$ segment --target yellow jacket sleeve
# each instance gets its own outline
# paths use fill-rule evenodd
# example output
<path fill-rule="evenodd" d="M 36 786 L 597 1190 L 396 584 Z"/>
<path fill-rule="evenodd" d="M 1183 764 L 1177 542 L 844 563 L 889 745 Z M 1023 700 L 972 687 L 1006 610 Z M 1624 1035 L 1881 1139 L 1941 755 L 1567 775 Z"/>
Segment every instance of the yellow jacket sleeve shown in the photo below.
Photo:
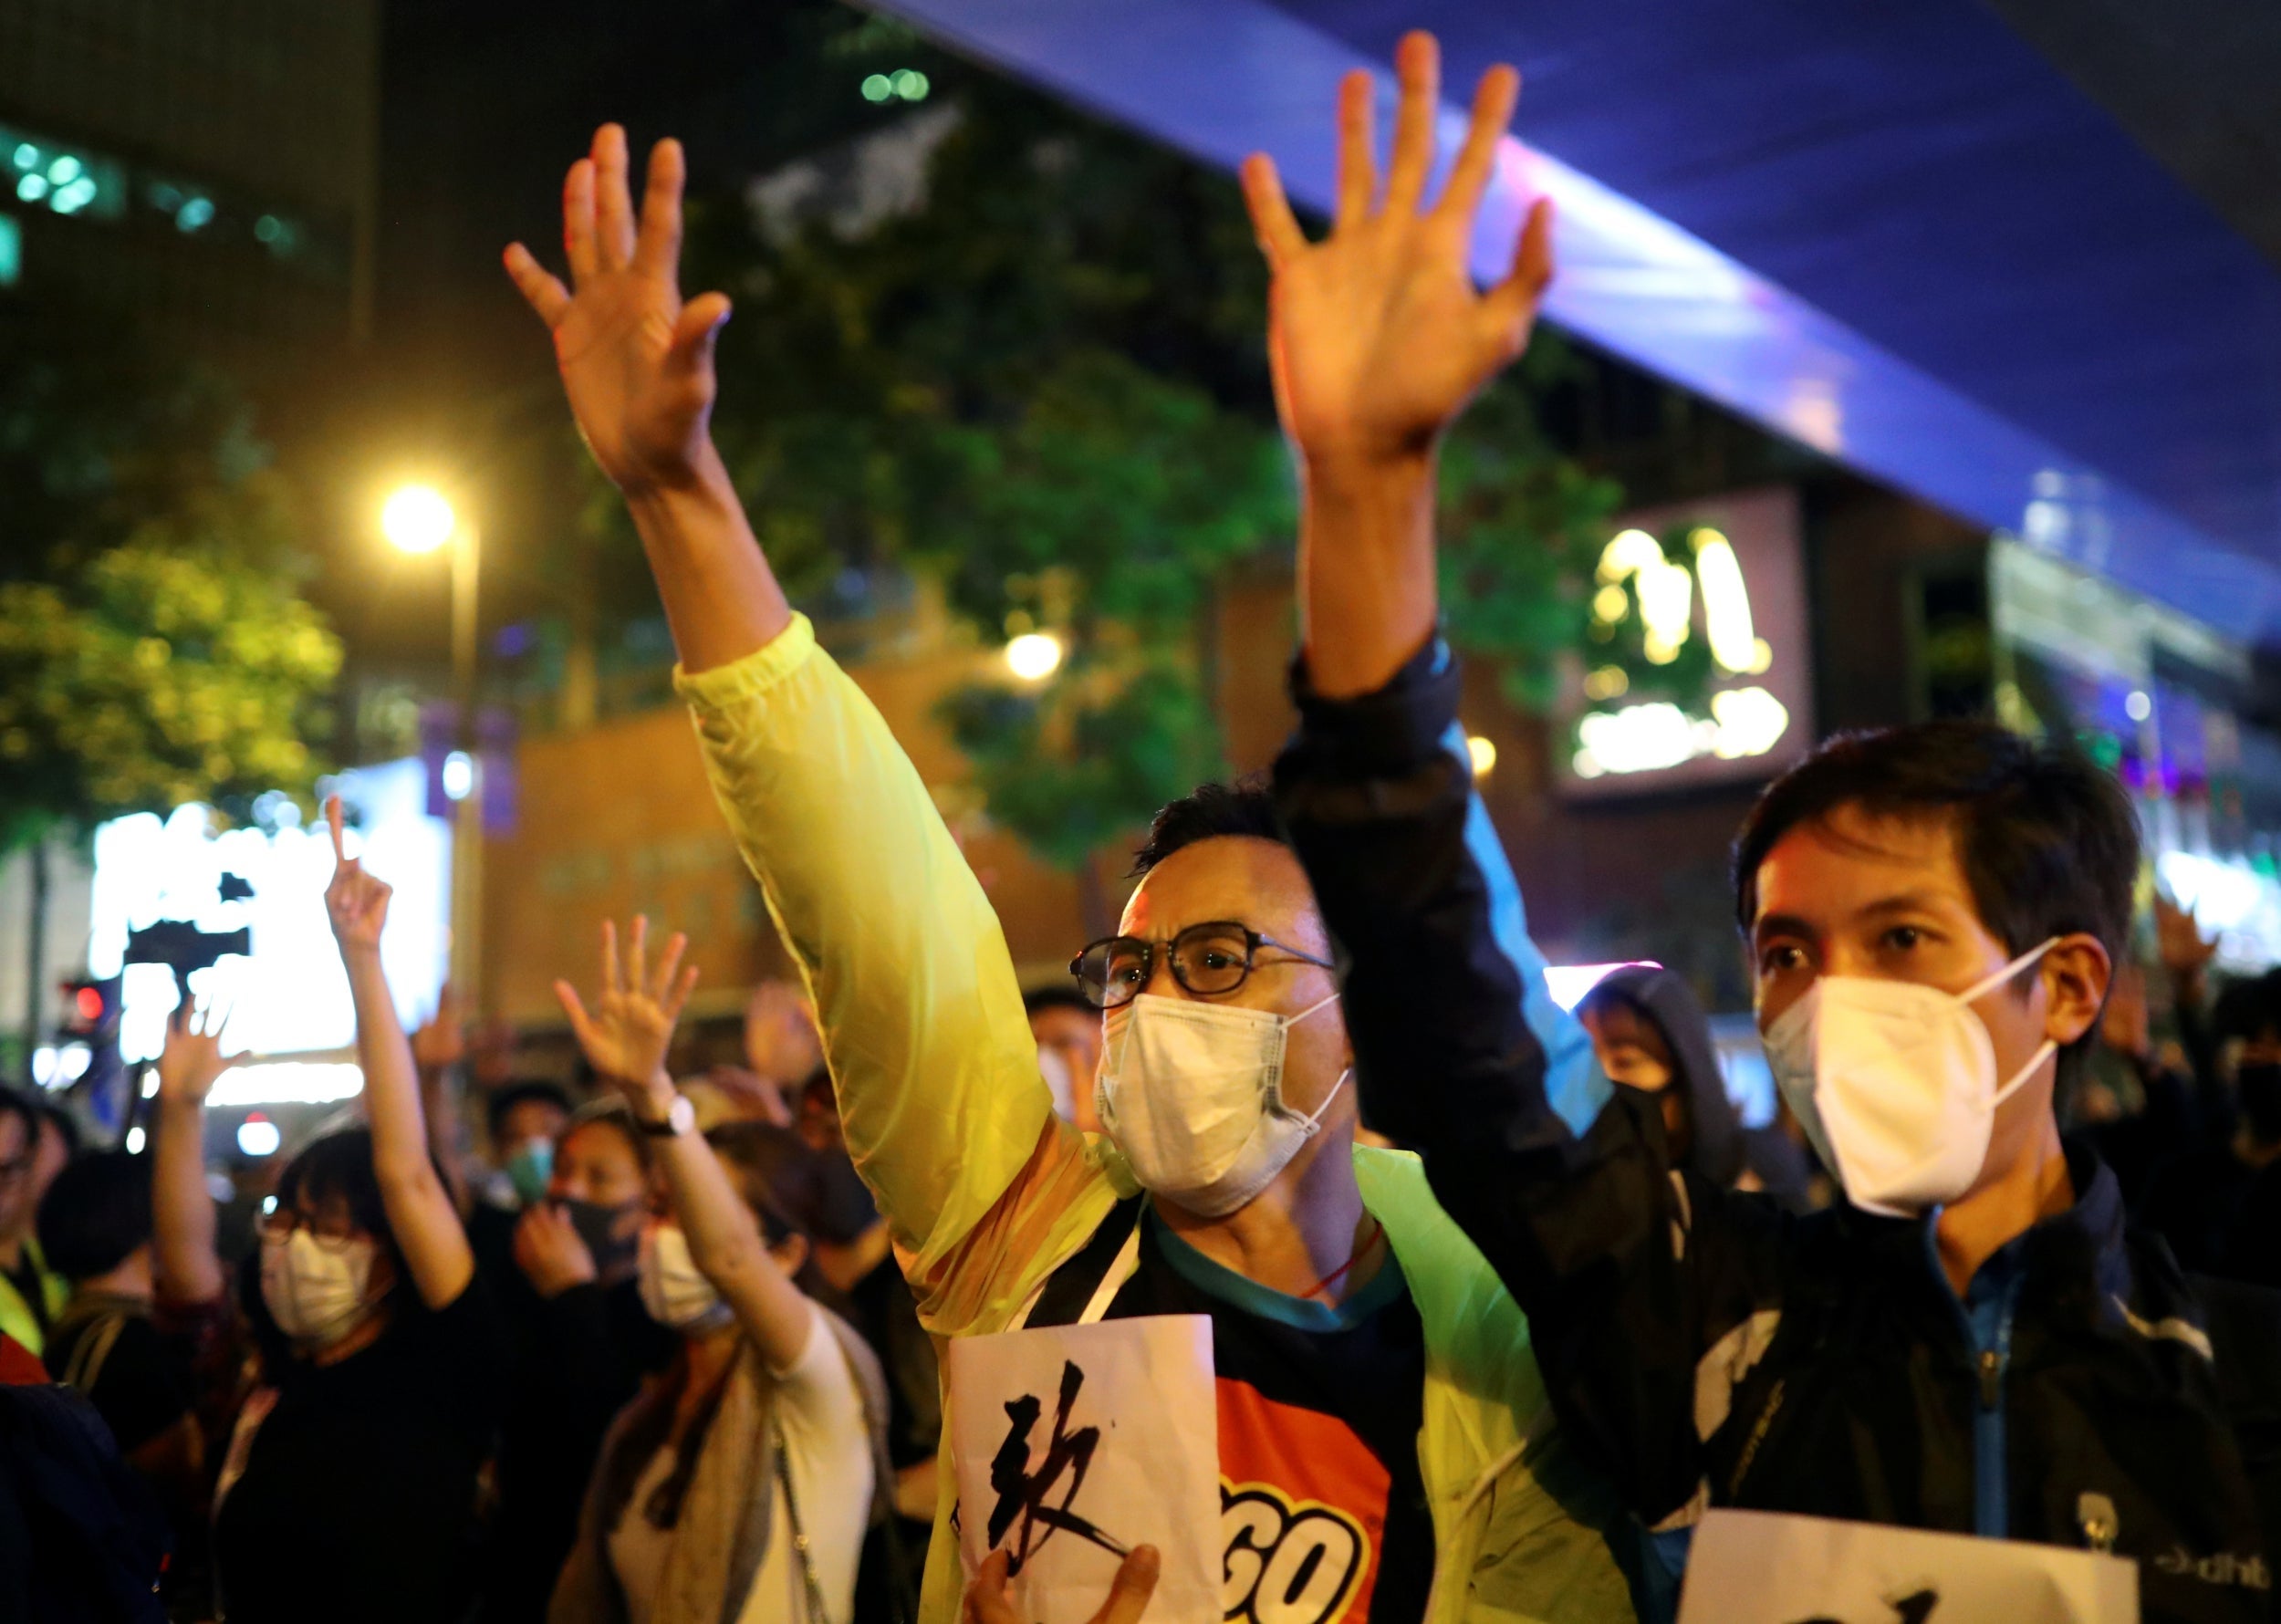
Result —
<path fill-rule="evenodd" d="M 690 704 L 714 795 L 815 1000 L 850 1153 L 879 1202 L 914 1283 L 930 1282 L 965 1300 L 962 1320 L 1018 1283 L 970 1277 L 982 1248 L 961 1246 L 1005 1201 L 990 1228 L 1025 1230 L 1032 1244 L 1082 1222 L 1070 1204 L 1104 1209 L 1113 1200 L 1079 1137 L 1054 1118 L 1011 961 L 997 919 L 913 768 L 872 703 L 816 641 L 810 622 L 798 615 L 784 634 L 739 661 L 693 675 L 676 672 L 676 687 Z"/>

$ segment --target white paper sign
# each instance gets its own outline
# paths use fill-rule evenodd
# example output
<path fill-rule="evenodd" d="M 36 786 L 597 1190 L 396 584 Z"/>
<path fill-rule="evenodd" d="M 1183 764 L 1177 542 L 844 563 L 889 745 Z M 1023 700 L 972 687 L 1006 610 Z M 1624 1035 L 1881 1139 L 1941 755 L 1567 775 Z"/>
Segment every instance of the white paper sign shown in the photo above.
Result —
<path fill-rule="evenodd" d="M 1221 1618 L 1219 1449 L 1210 1318 L 1201 1316 L 1137 1317 L 951 1339 L 947 1363 L 962 1563 L 969 1579 L 994 1549 L 1006 1548 L 1016 1560 L 1008 1593 L 1016 1614 L 1037 1624 L 1085 1624 L 1099 1608 L 1125 1551 L 1149 1544 L 1161 1553 L 1161 1577 L 1148 1615 L 1169 1621 Z"/>
<path fill-rule="evenodd" d="M 1780 1514 L 1716 1510 L 1707 1513 L 1693 1537 L 1678 1624 L 2139 1624 L 2137 1567 L 2126 1558 L 2053 1546 Z"/>

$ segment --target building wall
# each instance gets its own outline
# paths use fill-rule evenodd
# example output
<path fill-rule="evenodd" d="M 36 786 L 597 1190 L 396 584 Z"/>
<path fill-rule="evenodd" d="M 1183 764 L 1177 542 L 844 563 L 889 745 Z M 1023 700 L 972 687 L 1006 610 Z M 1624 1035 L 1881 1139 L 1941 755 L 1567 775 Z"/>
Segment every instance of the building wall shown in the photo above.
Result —
<path fill-rule="evenodd" d="M 18 181 L 0 153 L 0 208 L 15 216 L 23 233 L 23 293 L 84 291 L 200 330 L 252 355 L 255 343 L 346 338 L 364 322 L 376 203 L 379 77 L 379 0 L 16 0 L 0 10 L 0 125 L 120 163 L 130 180 L 124 210 L 112 218 L 87 210 L 68 218 L 15 195 Z M 214 206 L 204 223 L 185 230 L 180 209 L 196 196 Z"/>
<path fill-rule="evenodd" d="M 757 887 L 745 869 L 713 798 L 686 712 L 677 705 L 572 734 L 527 741 L 518 750 L 520 827 L 511 838 L 492 841 L 485 853 L 484 1003 L 496 1014 L 524 1027 L 561 1024 L 551 982 L 567 976 L 584 987 L 594 977 L 599 921 L 646 912 L 659 930 L 686 930 L 703 978 L 693 1009 L 699 1017 L 729 1013 L 755 978 L 789 973 Z M 1025 982 L 1049 981 L 1085 939 L 1078 882 L 1030 859 L 1015 841 L 960 810 L 961 758 L 929 713 L 937 696 L 973 670 L 980 655 L 951 651 L 913 660 L 875 661 L 852 672 L 951 817 L 971 863 L 996 909 Z"/>

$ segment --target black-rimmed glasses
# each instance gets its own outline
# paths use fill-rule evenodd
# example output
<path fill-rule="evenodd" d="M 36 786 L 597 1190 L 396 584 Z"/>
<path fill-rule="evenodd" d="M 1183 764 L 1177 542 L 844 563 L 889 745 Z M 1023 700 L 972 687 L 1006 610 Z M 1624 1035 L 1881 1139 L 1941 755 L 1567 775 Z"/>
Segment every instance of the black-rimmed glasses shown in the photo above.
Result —
<path fill-rule="evenodd" d="M 1113 936 L 1090 943 L 1071 961 L 1070 970 L 1086 999 L 1099 1008 L 1116 1008 L 1129 1002 L 1151 984 L 1160 953 L 1166 956 L 1173 979 L 1187 992 L 1199 995 L 1225 994 L 1242 986 L 1258 962 L 1258 950 L 1268 947 L 1289 956 L 1266 963 L 1296 962 L 1328 969 L 1334 967 L 1327 962 L 1272 940 L 1237 921 L 1219 921 L 1191 925 L 1165 942 L 1128 936 Z"/>

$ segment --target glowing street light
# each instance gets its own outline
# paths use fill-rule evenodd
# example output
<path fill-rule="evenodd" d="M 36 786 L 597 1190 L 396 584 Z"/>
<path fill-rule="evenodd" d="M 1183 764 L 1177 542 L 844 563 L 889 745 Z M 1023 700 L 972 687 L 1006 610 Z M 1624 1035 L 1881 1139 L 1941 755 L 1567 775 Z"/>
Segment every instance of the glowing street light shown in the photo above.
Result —
<path fill-rule="evenodd" d="M 451 539 L 456 526 L 455 515 L 448 501 L 432 486 L 414 484 L 401 488 L 390 496 L 382 508 L 381 528 L 388 540 L 401 551 L 417 556 L 438 550 Z"/>
<path fill-rule="evenodd" d="M 474 989 L 480 964 L 477 939 L 481 911 L 481 801 L 474 720 L 477 677 L 477 602 L 482 537 L 477 523 L 462 523 L 448 499 L 433 486 L 408 484 L 390 495 L 381 508 L 380 526 L 387 541 L 408 555 L 431 555 L 451 545 L 452 647 L 457 747 L 443 764 L 443 786 L 454 809 L 452 883 L 451 978 L 464 993 Z"/>
<path fill-rule="evenodd" d="M 1016 677 L 1026 682 L 1040 682 L 1057 670 L 1064 659 L 1065 651 L 1059 638 L 1046 632 L 1029 632 L 1015 638 L 1006 644 L 1004 651 L 1005 663 Z"/>
<path fill-rule="evenodd" d="M 1484 736 L 1475 734 L 1467 736 L 1466 745 L 1473 775 L 1477 779 L 1486 778 L 1494 770 L 1497 761 L 1498 754 L 1495 743 Z"/>

